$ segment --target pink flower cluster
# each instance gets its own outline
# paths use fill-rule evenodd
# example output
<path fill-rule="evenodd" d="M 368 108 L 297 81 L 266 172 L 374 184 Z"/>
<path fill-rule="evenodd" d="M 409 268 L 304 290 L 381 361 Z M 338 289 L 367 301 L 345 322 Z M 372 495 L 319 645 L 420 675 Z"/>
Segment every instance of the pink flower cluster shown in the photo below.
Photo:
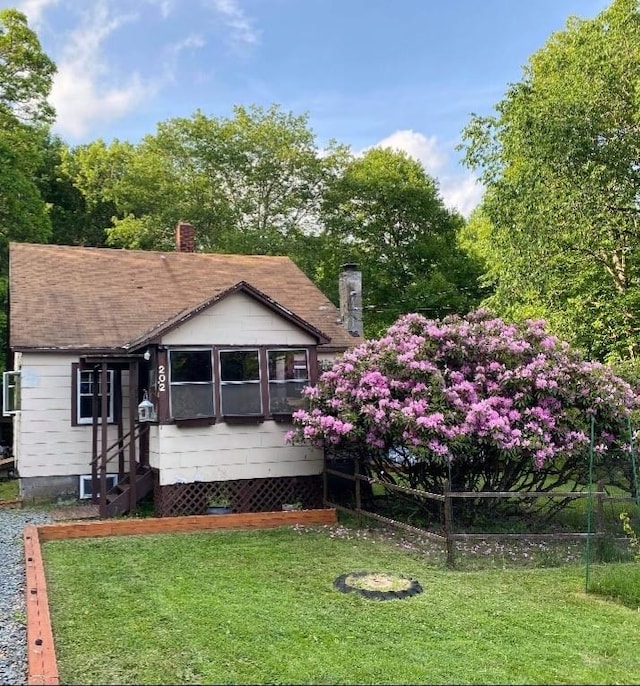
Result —
<path fill-rule="evenodd" d="M 287 436 L 290 442 L 305 441 L 320 447 L 362 443 L 379 450 L 402 444 L 424 459 L 501 453 L 505 458 L 530 459 L 537 468 L 557 457 L 586 450 L 591 415 L 597 419 L 599 453 L 615 443 L 614 436 L 624 437 L 625 420 L 638 401 L 631 388 L 605 365 L 584 360 L 580 354 L 545 331 L 544 321 L 528 321 L 522 325 L 507 324 L 483 309 L 463 317 L 453 316 L 440 321 L 429 320 L 418 314 L 403 315 L 380 339 L 368 341 L 340 357 L 329 371 L 322 374 L 316 387 L 306 389 L 310 411 L 300 410 L 294 416 L 294 431 Z"/>

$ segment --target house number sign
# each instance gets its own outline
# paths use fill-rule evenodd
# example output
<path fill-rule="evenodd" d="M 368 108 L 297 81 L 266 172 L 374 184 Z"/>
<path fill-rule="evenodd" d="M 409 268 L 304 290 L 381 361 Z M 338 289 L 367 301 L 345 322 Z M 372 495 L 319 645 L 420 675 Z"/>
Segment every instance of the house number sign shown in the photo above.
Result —
<path fill-rule="evenodd" d="M 158 365 L 158 392 L 166 392 L 166 369 L 164 365 Z"/>

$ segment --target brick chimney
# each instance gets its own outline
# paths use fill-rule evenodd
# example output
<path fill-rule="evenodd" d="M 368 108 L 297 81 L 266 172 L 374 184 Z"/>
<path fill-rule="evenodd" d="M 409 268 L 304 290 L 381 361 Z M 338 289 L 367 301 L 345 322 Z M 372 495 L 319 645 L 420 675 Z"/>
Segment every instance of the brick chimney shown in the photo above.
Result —
<path fill-rule="evenodd" d="M 176 227 L 176 251 L 181 252 L 186 252 L 191 253 L 195 252 L 195 228 L 189 223 L 183 222 L 179 222 Z"/>
<path fill-rule="evenodd" d="M 363 336 L 362 288 L 362 274 L 359 270 L 357 264 L 351 263 L 342 265 L 339 277 L 339 289 L 340 311 L 341 319 L 344 326 L 351 334 L 356 335 Z"/>

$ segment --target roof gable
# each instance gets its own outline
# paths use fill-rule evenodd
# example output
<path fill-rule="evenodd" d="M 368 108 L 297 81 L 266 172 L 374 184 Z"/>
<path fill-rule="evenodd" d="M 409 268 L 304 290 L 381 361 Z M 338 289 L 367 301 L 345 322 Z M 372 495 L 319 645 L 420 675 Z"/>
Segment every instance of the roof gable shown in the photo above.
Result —
<path fill-rule="evenodd" d="M 68 350 L 94 350 L 132 349 L 168 327 L 175 326 L 217 302 L 227 294 L 241 290 L 309 332 L 326 348 L 342 350 L 362 340 L 352 336 L 341 326 L 338 310 L 288 257 L 142 251 L 16 243 L 10 246 L 10 299 L 11 305 L 10 344 L 13 349 Z"/>
<path fill-rule="evenodd" d="M 165 335 L 186 323 L 196 316 L 227 298 L 232 294 L 243 293 L 256 300 L 281 317 L 300 328 L 314 338 L 318 344 L 328 343 L 330 339 L 315 327 L 284 307 L 268 296 L 244 281 L 241 281 L 228 289 L 207 299 L 203 302 L 185 312 L 181 312 L 169 320 L 160 324 L 136 339 L 123 346 L 126 349 L 133 350 L 158 341 Z"/>

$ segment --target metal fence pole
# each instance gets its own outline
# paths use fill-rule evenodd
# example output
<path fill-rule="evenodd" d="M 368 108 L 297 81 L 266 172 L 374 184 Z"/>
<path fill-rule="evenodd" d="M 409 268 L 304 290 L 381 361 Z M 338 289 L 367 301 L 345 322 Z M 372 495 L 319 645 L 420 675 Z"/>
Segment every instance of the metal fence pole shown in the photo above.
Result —
<path fill-rule="evenodd" d="M 453 530 L 452 499 L 450 493 L 450 483 L 447 479 L 444 484 L 444 531 L 446 542 L 446 563 L 448 567 L 453 568 L 455 567 L 455 543 L 452 538 Z"/>

